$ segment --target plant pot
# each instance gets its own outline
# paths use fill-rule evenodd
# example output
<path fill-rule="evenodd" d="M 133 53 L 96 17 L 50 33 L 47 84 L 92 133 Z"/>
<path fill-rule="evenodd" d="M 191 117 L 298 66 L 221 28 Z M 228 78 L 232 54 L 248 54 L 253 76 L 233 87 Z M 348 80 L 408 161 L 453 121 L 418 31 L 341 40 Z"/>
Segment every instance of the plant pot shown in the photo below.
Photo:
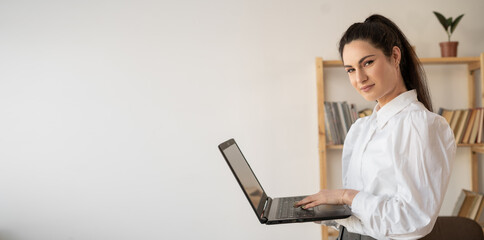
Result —
<path fill-rule="evenodd" d="M 441 52 L 441 56 L 444 57 L 456 57 L 457 55 L 457 47 L 459 42 L 451 41 L 447 41 L 449 42 L 441 42 L 440 44 Z"/>

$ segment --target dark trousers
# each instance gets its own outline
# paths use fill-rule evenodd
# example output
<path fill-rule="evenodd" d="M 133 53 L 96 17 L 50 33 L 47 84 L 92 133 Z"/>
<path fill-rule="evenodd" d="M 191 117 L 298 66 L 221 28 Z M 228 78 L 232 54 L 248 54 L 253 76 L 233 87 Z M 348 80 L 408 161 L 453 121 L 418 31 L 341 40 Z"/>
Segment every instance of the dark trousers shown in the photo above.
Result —
<path fill-rule="evenodd" d="M 375 240 L 374 238 L 364 235 L 348 232 L 347 230 L 344 226 L 340 226 L 339 230 L 339 234 L 337 240 Z"/>

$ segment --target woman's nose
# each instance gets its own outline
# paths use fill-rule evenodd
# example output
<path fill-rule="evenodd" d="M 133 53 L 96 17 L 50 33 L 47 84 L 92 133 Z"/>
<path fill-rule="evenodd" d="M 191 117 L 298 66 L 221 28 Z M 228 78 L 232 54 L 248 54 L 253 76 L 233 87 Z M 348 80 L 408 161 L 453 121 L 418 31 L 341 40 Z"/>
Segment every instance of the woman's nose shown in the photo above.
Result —
<path fill-rule="evenodd" d="M 365 72 L 361 70 L 357 70 L 356 73 L 356 78 L 357 82 L 363 82 L 367 80 L 367 76 Z"/>

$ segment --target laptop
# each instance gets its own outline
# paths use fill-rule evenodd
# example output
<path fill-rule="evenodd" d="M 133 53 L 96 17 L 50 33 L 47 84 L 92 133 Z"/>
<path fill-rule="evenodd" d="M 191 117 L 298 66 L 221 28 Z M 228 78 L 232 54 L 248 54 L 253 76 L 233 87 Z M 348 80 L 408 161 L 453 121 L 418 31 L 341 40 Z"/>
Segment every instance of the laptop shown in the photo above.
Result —
<path fill-rule="evenodd" d="M 221 152 L 249 202 L 261 224 L 275 224 L 290 223 L 307 222 L 329 220 L 346 218 L 351 215 L 351 209 L 346 205 L 321 205 L 306 210 L 299 207 L 294 209 L 293 204 L 307 196 L 300 196 L 277 198 L 273 198 L 269 197 L 261 185 L 248 163 L 234 139 L 229 139 L 218 146 Z"/>

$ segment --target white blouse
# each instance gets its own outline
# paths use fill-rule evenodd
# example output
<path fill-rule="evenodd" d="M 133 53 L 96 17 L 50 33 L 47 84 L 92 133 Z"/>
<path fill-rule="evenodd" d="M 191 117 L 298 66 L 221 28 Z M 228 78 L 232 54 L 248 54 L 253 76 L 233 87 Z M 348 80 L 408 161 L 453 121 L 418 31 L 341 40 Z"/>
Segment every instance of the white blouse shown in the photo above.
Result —
<path fill-rule="evenodd" d="M 348 231 L 371 236 L 378 239 L 417 239 L 423 237 L 431 231 L 440 210 L 449 180 L 456 149 L 456 145 L 452 131 L 444 118 L 427 110 L 417 99 L 416 90 L 410 90 L 400 95 L 379 109 L 378 104 L 372 115 L 358 120 L 353 124 L 345 140 L 342 159 L 343 183 L 344 188 L 353 189 L 360 191 L 353 200 L 351 208 L 354 215 L 349 218 L 336 221 L 346 227 Z"/>

